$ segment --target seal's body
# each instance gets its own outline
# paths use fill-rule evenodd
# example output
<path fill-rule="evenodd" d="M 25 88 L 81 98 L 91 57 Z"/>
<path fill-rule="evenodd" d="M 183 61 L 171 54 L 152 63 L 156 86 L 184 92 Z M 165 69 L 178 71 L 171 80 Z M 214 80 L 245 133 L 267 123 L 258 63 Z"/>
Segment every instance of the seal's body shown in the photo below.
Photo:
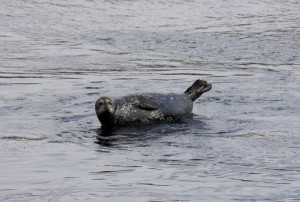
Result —
<path fill-rule="evenodd" d="M 163 122 L 174 121 L 185 117 L 191 113 L 193 108 L 193 101 L 200 97 L 202 93 L 209 91 L 211 88 L 211 84 L 209 84 L 205 81 L 201 80 L 197 80 L 193 85 L 186 90 L 186 92 L 181 94 L 169 93 L 164 94 L 160 93 L 153 93 L 133 94 L 118 98 L 113 99 L 108 97 L 101 97 L 96 101 L 95 108 L 97 116 L 103 127 L 109 127 L 129 124 Z"/>
<path fill-rule="evenodd" d="M 115 121 L 116 124 L 122 124 L 138 122 L 148 123 L 149 122 L 158 122 L 171 121 L 179 119 L 191 113 L 193 108 L 193 103 L 186 94 L 169 94 L 149 93 L 144 94 L 134 94 L 123 97 L 115 100 L 116 106 L 115 117 L 119 117 Z"/>

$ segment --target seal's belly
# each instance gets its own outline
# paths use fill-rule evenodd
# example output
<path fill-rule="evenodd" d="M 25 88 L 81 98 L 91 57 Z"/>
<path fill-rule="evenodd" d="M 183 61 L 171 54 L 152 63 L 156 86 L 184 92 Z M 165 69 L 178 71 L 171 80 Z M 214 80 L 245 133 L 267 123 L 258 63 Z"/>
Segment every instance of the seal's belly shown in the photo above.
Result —
<path fill-rule="evenodd" d="M 164 122 L 177 120 L 186 116 L 192 112 L 193 103 L 186 95 L 176 94 L 160 94 L 153 93 L 149 94 L 137 95 L 126 96 L 119 100 L 118 107 L 114 115 L 115 121 L 114 119 L 115 124 L 119 125 L 123 125 L 129 123 L 139 123 L 160 122 Z"/>

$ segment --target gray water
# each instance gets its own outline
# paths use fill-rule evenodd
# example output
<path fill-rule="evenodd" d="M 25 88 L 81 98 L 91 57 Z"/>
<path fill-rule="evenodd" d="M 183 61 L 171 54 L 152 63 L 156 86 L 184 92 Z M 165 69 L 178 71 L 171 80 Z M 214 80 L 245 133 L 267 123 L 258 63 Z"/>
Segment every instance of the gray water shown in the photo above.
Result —
<path fill-rule="evenodd" d="M 0 201 L 206 201 L 300 201 L 300 47 L 300 3 L 296 0 L 244 0 L 185 1 L 181 0 L 154 1 L 138 0 L 123 1 L 113 0 L 8 0 L 0 0 Z M 99 96 L 121 96 L 126 94 L 142 92 L 183 92 L 197 79 L 204 79 L 213 84 L 213 89 L 194 102 L 193 116 L 179 122 L 117 128 L 110 137 L 102 137 L 99 132 L 100 124 L 94 112 L 94 103 Z"/>

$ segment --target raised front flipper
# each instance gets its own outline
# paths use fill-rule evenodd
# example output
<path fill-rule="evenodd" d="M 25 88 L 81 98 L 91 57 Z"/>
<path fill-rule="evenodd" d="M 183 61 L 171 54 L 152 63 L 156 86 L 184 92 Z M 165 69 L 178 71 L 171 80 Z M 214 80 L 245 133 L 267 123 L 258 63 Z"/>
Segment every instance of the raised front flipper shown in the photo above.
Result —
<path fill-rule="evenodd" d="M 158 103 L 150 96 L 138 96 L 132 105 L 141 109 L 145 110 L 149 110 L 149 111 L 153 110 L 157 110 L 159 107 Z"/>

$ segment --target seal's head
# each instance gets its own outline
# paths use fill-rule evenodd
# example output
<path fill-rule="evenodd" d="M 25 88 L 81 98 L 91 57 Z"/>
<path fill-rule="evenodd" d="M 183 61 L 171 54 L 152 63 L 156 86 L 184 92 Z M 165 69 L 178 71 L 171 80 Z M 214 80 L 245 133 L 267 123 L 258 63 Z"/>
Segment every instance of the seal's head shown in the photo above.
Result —
<path fill-rule="evenodd" d="M 113 115 L 116 107 L 114 102 L 112 98 L 106 97 L 100 97 L 96 102 L 95 104 L 95 108 L 97 116 L 99 117 L 107 115 Z"/>
<path fill-rule="evenodd" d="M 96 101 L 95 106 L 95 110 L 98 118 L 102 125 L 102 126 L 106 126 L 109 127 L 112 125 L 113 121 L 113 116 L 115 112 L 116 108 L 116 104 L 112 98 L 106 97 L 101 97 Z"/>

